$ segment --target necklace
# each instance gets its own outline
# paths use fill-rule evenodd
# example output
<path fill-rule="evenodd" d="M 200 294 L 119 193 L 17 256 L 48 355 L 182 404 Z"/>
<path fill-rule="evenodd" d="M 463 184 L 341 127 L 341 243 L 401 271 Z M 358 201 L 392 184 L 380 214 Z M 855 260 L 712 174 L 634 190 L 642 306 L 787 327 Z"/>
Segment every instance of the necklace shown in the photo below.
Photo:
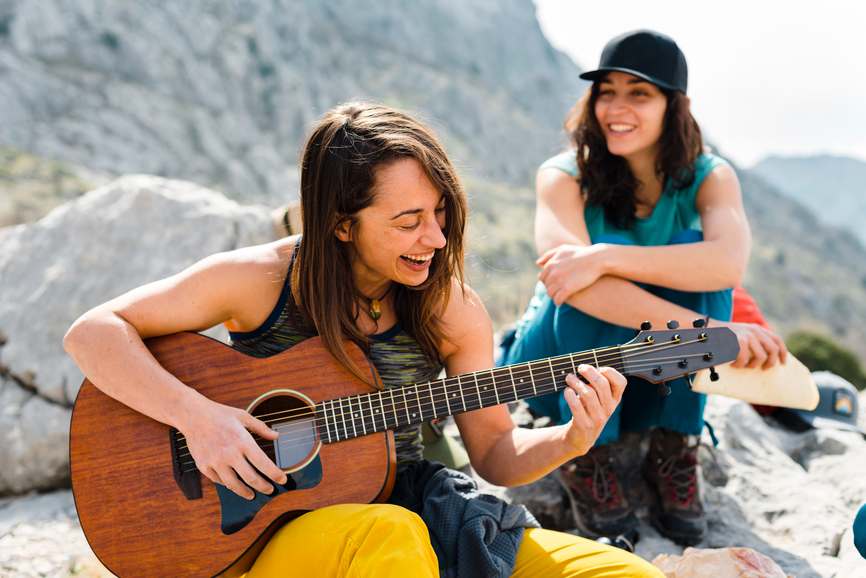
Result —
<path fill-rule="evenodd" d="M 363 300 L 367 302 L 367 312 L 371 319 L 377 321 L 381 318 L 382 312 L 381 307 L 381 303 L 387 296 L 390 293 L 393 283 L 388 286 L 388 287 L 384 293 L 378 298 L 369 298 L 360 293 L 359 295 Z"/>

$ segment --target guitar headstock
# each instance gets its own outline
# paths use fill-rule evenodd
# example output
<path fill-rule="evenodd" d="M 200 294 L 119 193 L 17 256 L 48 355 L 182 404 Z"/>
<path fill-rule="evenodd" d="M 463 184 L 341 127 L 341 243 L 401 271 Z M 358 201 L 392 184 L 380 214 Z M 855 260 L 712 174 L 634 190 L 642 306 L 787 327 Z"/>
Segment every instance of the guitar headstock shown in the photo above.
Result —
<path fill-rule="evenodd" d="M 653 383 L 660 383 L 734 360 L 740 351 L 736 335 L 728 327 L 698 327 L 687 329 L 641 330 L 633 340 L 621 346 L 623 365 L 622 374 L 639 377 Z"/>

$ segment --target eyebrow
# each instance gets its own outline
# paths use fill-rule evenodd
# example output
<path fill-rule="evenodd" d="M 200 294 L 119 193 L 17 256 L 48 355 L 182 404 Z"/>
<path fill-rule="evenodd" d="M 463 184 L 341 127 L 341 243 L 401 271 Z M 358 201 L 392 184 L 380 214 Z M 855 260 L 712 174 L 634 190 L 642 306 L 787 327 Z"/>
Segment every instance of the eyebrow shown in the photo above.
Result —
<path fill-rule="evenodd" d="M 410 209 L 402 211 L 395 215 L 389 220 L 395 220 L 405 215 L 418 214 L 424 211 L 422 208 L 417 208 L 413 209 Z M 442 195 L 436 204 L 437 210 L 444 200 L 446 196 Z"/>

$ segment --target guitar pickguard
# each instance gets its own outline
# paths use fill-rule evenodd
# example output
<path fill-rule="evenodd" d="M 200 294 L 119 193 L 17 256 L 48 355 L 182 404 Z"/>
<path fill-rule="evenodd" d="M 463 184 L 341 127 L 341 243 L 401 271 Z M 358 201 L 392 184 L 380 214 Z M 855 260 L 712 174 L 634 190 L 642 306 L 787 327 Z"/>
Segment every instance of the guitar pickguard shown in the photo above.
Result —
<path fill-rule="evenodd" d="M 273 484 L 275 491 L 269 495 L 256 491 L 253 500 L 247 500 L 220 484 L 216 484 L 217 491 L 221 506 L 221 529 L 224 534 L 228 535 L 236 532 L 245 527 L 266 504 L 279 495 L 291 491 L 310 488 L 319 484 L 322 479 L 322 467 L 320 458 L 317 454 L 304 468 L 287 474 L 288 480 L 284 485 Z"/>

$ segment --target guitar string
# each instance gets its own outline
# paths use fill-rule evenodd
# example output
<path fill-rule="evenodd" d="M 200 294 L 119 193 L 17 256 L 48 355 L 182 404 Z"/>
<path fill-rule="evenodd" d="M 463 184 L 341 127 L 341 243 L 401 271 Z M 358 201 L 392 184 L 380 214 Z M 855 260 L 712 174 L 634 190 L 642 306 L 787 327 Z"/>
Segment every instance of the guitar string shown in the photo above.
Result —
<path fill-rule="evenodd" d="M 281 440 L 281 447 L 288 449 L 289 448 L 302 447 L 317 439 L 321 439 L 323 437 L 314 431 L 300 436 Z M 563 388 L 555 383 L 546 383 L 536 389 L 539 391 L 538 395 L 542 395 L 559 391 Z M 179 464 L 182 473 L 189 471 L 195 471 L 195 467 L 188 470 L 182 467 L 189 465 L 194 465 L 194 460 L 184 460 L 180 461 L 180 458 L 189 457 L 189 452 L 178 456 Z M 257 436 L 257 446 L 263 449 L 273 448 L 273 443 L 277 440 L 267 440 Z M 314 421 L 318 421 L 318 418 L 299 420 L 291 422 L 295 424 Z M 480 406 L 454 413 L 462 413 L 479 409 L 485 406 Z M 526 389 L 527 394 L 533 386 L 525 384 L 519 387 Z M 647 369 L 657 366 L 653 363 L 637 369 Z M 336 440 L 337 442 L 362 436 L 351 436 L 346 438 Z M 383 431 L 374 429 L 370 433 L 377 433 Z M 344 432 L 348 430 L 344 423 L 342 428 Z M 258 439 L 264 441 L 264 444 L 258 443 Z M 518 397 L 523 398 L 523 392 L 521 392 Z M 387 425 L 387 421 L 383 418 L 382 422 Z M 337 424 L 335 424 L 335 431 L 340 432 L 337 429 Z M 371 425 L 375 428 L 375 422 Z M 502 402 L 506 404 L 512 402 Z M 489 396 L 489 393 L 483 394 Z M 284 442 L 293 442 L 288 444 Z M 544 378 L 545 380 L 550 378 Z"/>
<path fill-rule="evenodd" d="M 533 361 L 525 364 L 519 364 L 524 367 L 516 375 L 520 376 L 526 374 L 530 375 L 530 380 L 534 380 L 534 375 L 533 371 L 538 371 L 538 368 L 534 369 L 530 366 L 535 363 L 540 363 L 548 362 L 548 365 L 552 365 L 554 360 L 558 364 L 565 362 L 572 365 L 578 361 L 574 356 L 579 354 L 566 354 L 559 356 L 553 357 L 546 359 Z M 313 415 L 315 419 L 319 419 L 316 410 L 311 411 L 309 407 L 305 407 L 292 410 L 285 410 L 281 412 L 277 412 L 260 416 L 259 418 L 271 415 L 282 415 L 283 417 L 278 420 L 264 420 L 265 424 L 272 423 L 276 423 L 290 417 L 301 417 L 307 415 Z M 656 351 L 678 347 L 700 342 L 705 340 L 699 339 L 691 341 L 675 341 L 655 343 L 645 342 L 639 345 L 639 349 Z M 471 376 L 476 377 L 475 382 L 480 386 L 480 381 L 476 378 L 480 374 L 487 374 L 480 377 L 485 380 L 489 380 L 490 384 L 485 382 L 488 386 L 496 381 L 496 376 L 491 372 L 508 369 L 510 367 L 513 369 L 516 366 L 505 366 L 506 367 L 496 368 L 492 370 L 482 370 L 478 372 L 474 372 L 469 374 L 460 374 L 460 378 Z M 361 406 L 360 396 L 370 394 L 359 394 L 357 395 L 334 399 L 345 399 L 349 401 L 349 413 L 353 413 L 351 401 L 351 397 L 357 397 L 359 409 Z M 628 368 L 634 371 L 638 371 L 642 369 L 647 369 L 654 366 L 658 360 L 654 360 L 650 363 L 649 360 L 643 362 L 651 365 L 642 368 L 632 367 Z M 625 360 L 634 357 L 639 357 L 644 354 L 640 351 L 629 355 L 615 356 Z M 435 406 L 435 398 L 433 392 L 436 389 L 438 393 L 440 388 L 428 388 L 432 400 L 431 405 Z M 448 384 L 442 379 L 441 393 L 446 393 Z M 413 384 L 415 385 L 406 386 L 402 389 L 416 389 L 419 394 L 418 386 L 422 384 Z M 388 403 L 393 411 L 397 411 L 398 403 Z M 404 412 L 408 407 L 408 402 L 405 404 L 399 404 L 399 406 Z M 675 356 L 672 358 L 664 358 L 666 359 L 677 360 L 682 359 L 687 356 Z M 176 440 L 180 441 L 185 441 L 185 437 L 181 433 Z M 416 395 L 416 405 L 421 405 L 420 396 Z M 700 357 L 706 354 L 692 354 L 687 357 Z M 187 449 L 188 446 L 184 444 L 176 449 L 180 450 Z M 402 388 L 391 388 L 383 391 L 395 391 Z M 461 400 L 463 393 L 462 384 L 458 382 L 461 392 Z M 477 395 L 481 391 L 479 388 L 478 393 L 470 393 L 469 395 Z M 345 423 L 346 419 L 342 419 L 344 426 L 344 431 L 346 430 Z M 546 368 L 540 371 L 545 372 L 549 370 Z M 373 402 L 368 399 L 368 405 Z M 184 454 L 179 457 L 183 457 L 190 454 Z M 321 403 L 334 400 L 325 400 Z M 341 411 L 344 409 L 341 402 Z M 453 377 L 445 379 L 455 379 Z M 447 401 L 447 396 L 443 396 Z M 419 406 L 419 411 L 423 411 Z M 374 418 L 373 413 L 370 418 Z M 428 382 L 429 385 L 434 382 Z M 336 430 L 337 424 L 334 425 Z M 317 403 L 316 407 L 320 406 Z M 364 412 L 362 407 L 362 413 Z"/>
<path fill-rule="evenodd" d="M 643 355 L 643 351 L 623 355 L 591 356 L 592 350 L 588 352 L 580 352 L 572 354 L 566 354 L 520 364 L 476 371 L 456 376 L 451 376 L 444 379 L 427 382 L 427 390 L 431 397 L 440 393 L 446 393 L 447 389 L 455 384 L 446 382 L 458 378 L 479 382 L 479 378 L 494 381 L 500 376 L 495 376 L 494 372 L 518 369 L 519 373 L 512 373 L 516 375 L 531 374 L 535 371 L 547 371 L 547 369 L 531 368 L 533 364 L 569 362 L 580 363 L 585 362 L 577 356 L 587 357 L 586 361 L 598 361 L 600 366 L 605 361 L 620 359 L 624 360 Z M 259 415 L 257 418 L 267 423 L 275 423 L 284 419 L 298 417 L 308 414 L 316 414 L 306 406 L 305 407 Z M 636 349 L 654 351 L 679 347 L 703 341 L 699 339 L 694 341 L 644 342 L 631 345 L 629 350 Z M 340 399 L 349 399 L 357 396 L 352 395 L 341 398 L 337 398 L 321 401 L 316 407 L 323 403 Z M 422 383 L 403 386 L 407 389 L 420 389 Z M 685 356 L 676 356 L 672 358 L 661 358 L 654 361 L 680 359 Z M 262 418 L 277 416 L 281 416 L 281 420 L 263 420 Z M 429 388 L 436 381 L 442 382 L 437 387 Z M 705 354 L 694 354 L 686 357 L 697 357 Z M 177 437 L 179 441 L 185 439 L 182 434 Z M 358 396 L 371 394 L 356 394 Z M 462 392 L 462 385 L 458 384 Z"/>

